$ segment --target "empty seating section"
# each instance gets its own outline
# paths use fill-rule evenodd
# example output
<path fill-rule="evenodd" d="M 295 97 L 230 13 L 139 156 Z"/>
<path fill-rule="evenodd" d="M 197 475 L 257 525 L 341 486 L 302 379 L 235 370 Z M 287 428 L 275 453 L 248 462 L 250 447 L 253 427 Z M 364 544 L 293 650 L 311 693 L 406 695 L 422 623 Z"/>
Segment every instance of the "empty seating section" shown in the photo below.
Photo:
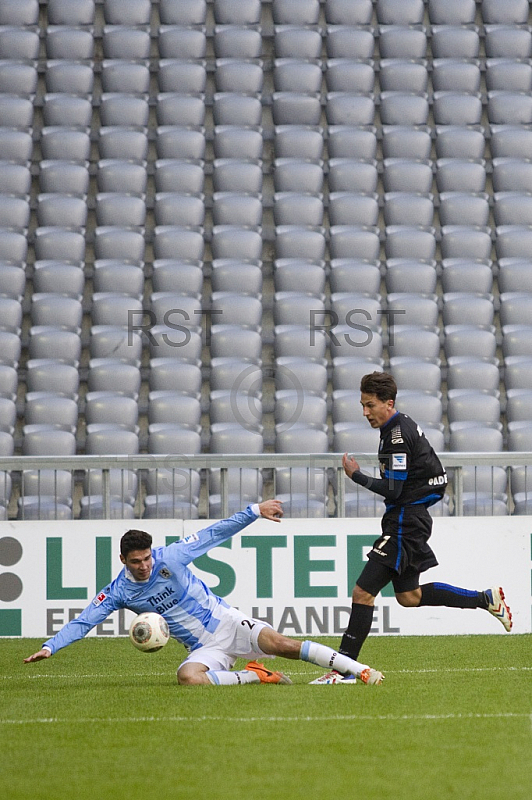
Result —
<path fill-rule="evenodd" d="M 358 0 L 47 0 L 4 0 L 0 5 L 0 454 L 154 454 L 374 451 L 376 434 L 363 425 L 356 398 L 360 379 L 368 371 L 389 369 L 398 383 L 397 407 L 417 419 L 439 450 L 532 450 L 532 406 L 532 85 L 530 9 L 527 0 Z M 0 472 L 0 518 L 62 518 L 219 516 L 223 507 L 220 470 L 168 469 L 160 460 L 150 471 L 90 470 L 82 482 L 63 471 L 25 471 L 20 481 Z M 335 484 L 323 470 L 279 468 L 272 473 L 249 467 L 229 470 L 227 489 L 230 511 L 276 490 L 290 516 L 326 516 L 334 512 Z M 514 467 L 509 479 L 502 468 L 464 469 L 464 513 L 524 513 L 532 508 L 530 470 Z M 371 515 L 379 511 L 370 492 L 347 486 L 346 514 Z"/>

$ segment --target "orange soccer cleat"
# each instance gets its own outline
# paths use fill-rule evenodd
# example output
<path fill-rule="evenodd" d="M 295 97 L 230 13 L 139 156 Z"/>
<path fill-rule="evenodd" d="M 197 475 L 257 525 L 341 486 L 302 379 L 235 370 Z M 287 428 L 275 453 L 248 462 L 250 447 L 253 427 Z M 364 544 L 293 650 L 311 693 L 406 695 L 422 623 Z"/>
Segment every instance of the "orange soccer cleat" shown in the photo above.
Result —
<path fill-rule="evenodd" d="M 255 661 L 247 663 L 245 669 L 254 672 L 258 675 L 261 683 L 286 684 L 292 684 L 292 681 L 285 675 L 281 672 L 268 670 L 264 665 Z"/>

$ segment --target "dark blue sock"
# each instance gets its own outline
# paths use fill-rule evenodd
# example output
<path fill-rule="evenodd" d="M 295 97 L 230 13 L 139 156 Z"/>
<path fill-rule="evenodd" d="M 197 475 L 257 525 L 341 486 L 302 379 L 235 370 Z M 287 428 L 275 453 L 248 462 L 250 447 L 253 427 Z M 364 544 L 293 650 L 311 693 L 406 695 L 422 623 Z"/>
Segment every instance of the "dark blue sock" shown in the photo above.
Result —
<path fill-rule="evenodd" d="M 374 607 L 357 603 L 353 603 L 350 617 L 347 629 L 343 635 L 340 645 L 339 652 L 355 660 L 358 660 L 358 656 L 363 644 L 369 633 L 372 625 Z"/>
<path fill-rule="evenodd" d="M 431 583 L 420 586 L 422 594 L 419 606 L 442 606 L 460 608 L 487 608 L 487 601 L 484 592 L 480 592 L 465 589 L 442 583 Z"/>

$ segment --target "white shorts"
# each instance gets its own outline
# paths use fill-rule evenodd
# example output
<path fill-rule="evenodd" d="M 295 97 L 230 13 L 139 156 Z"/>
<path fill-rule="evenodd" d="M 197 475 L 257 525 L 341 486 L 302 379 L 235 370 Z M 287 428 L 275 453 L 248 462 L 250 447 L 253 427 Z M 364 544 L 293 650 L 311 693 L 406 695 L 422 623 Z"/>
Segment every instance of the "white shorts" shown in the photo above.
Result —
<path fill-rule="evenodd" d="M 198 663 L 205 665 L 209 670 L 228 670 L 233 667 L 237 658 L 253 660 L 258 656 L 262 658 L 271 658 L 275 656 L 266 654 L 261 650 L 258 644 L 258 636 L 263 628 L 272 628 L 268 623 L 247 616 L 235 608 L 231 607 L 225 610 L 219 625 L 211 638 L 212 642 L 197 648 L 183 661 L 178 670 L 185 664 Z"/>

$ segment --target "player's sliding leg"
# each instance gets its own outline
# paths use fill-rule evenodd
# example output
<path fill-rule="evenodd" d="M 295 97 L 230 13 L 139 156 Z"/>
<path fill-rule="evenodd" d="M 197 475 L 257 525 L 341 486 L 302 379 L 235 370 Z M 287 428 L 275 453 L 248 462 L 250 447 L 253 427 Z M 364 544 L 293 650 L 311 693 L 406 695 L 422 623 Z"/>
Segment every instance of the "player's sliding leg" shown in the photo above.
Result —
<path fill-rule="evenodd" d="M 369 685 L 380 685 L 384 678 L 382 673 L 369 667 L 367 664 L 363 664 L 342 653 L 336 651 L 324 645 L 311 641 L 306 641 L 301 645 L 300 659 L 324 668 L 328 668 L 330 672 L 310 683 L 317 684 L 354 683 L 356 678 Z"/>
<path fill-rule="evenodd" d="M 288 677 L 281 672 L 269 670 L 262 664 L 252 661 L 247 664 L 245 670 L 226 671 L 228 670 L 209 670 L 206 674 L 209 681 L 215 685 L 242 685 L 252 683 L 292 684 L 292 682 Z"/>
<path fill-rule="evenodd" d="M 421 586 L 421 598 L 418 606 L 442 606 L 458 608 L 481 609 L 486 610 L 500 621 L 508 632 L 512 627 L 512 615 L 509 607 L 505 601 L 505 596 L 501 587 L 495 587 L 482 591 L 472 591 L 441 583 L 429 583 Z"/>

